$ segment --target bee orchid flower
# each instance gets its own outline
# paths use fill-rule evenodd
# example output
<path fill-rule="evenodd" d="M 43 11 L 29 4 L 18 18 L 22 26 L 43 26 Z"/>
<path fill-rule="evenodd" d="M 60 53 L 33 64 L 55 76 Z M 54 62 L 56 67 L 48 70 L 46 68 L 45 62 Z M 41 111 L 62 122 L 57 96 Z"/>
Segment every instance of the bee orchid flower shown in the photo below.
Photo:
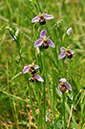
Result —
<path fill-rule="evenodd" d="M 55 48 L 55 46 L 53 42 L 47 37 L 46 36 L 46 30 L 44 30 L 46 29 L 42 30 L 40 34 L 40 38 L 35 42 L 34 47 L 42 46 L 44 49 L 48 48 L 50 46 L 54 48 Z"/>
<path fill-rule="evenodd" d="M 39 75 L 37 74 L 32 74 L 34 75 L 30 78 L 28 79 L 32 82 L 34 82 L 36 80 L 37 81 L 44 82 L 43 78 Z"/>
<path fill-rule="evenodd" d="M 68 90 L 72 91 L 71 86 L 69 83 L 67 83 L 65 78 L 61 78 L 59 81 L 60 83 L 58 87 L 59 90 L 62 95 L 62 92 L 65 92 L 68 88 Z"/>
<path fill-rule="evenodd" d="M 53 15 L 49 15 L 45 13 L 41 14 L 40 14 L 33 18 L 32 20 L 33 24 L 35 22 L 40 22 L 40 25 L 44 25 L 46 22 L 46 20 L 49 20 L 54 18 L 54 16 Z"/>
<path fill-rule="evenodd" d="M 62 51 L 60 55 L 59 54 L 58 59 L 64 58 L 66 55 L 68 59 L 69 57 L 69 59 L 73 57 L 74 51 L 72 50 L 66 49 L 65 47 L 61 47 L 60 50 Z"/>
<path fill-rule="evenodd" d="M 31 74 L 35 74 L 36 73 L 36 69 L 40 68 L 39 67 L 38 65 L 29 64 L 28 66 L 24 66 L 23 72 L 24 74 L 28 72 L 31 72 Z"/>

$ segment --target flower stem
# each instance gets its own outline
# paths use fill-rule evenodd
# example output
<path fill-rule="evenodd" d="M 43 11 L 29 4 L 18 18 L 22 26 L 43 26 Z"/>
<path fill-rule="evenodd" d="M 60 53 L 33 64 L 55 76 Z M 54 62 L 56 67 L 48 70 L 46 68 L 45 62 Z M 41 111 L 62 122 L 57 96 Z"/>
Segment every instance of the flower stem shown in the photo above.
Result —
<path fill-rule="evenodd" d="M 70 68 L 71 60 L 69 58 L 67 61 L 68 65 L 67 63 L 67 78 L 70 83 L 71 77 L 71 72 Z"/>
<path fill-rule="evenodd" d="M 42 59 L 43 67 L 43 71 L 44 81 L 46 81 L 43 83 L 44 87 L 43 91 L 44 103 L 44 120 L 46 120 L 46 105 L 45 94 L 45 82 L 46 82 L 47 87 L 48 95 L 50 100 L 51 108 L 52 110 L 52 98 L 50 88 L 49 81 L 47 80 L 49 80 L 47 72 L 47 66 L 45 58 L 45 51 L 47 50 L 43 50 L 43 55 Z M 45 129 L 45 128 L 44 127 L 44 129 Z"/>
<path fill-rule="evenodd" d="M 65 111 L 65 92 L 63 92 L 63 111 L 64 123 L 64 129 L 66 129 L 66 124 Z"/>
<path fill-rule="evenodd" d="M 40 11 L 42 14 L 42 11 L 38 0 L 36 0 Z"/>
<path fill-rule="evenodd" d="M 33 106 L 32 102 L 31 89 L 30 87 L 28 78 L 26 78 L 28 84 L 29 90 L 30 102 L 32 110 L 33 115 L 36 123 L 38 127 L 38 123 L 37 119 Z"/>
<path fill-rule="evenodd" d="M 44 105 L 44 123 L 46 120 L 46 106 L 45 97 L 46 99 L 45 92 L 45 82 L 44 80 L 43 87 L 43 93 Z M 44 72 L 45 74 L 45 59 L 44 61 L 45 57 L 44 55 L 45 53 L 43 51 L 43 56 L 42 60 L 43 64 L 43 76 L 45 81 Z M 45 123 L 44 125 L 44 129 L 45 129 Z"/>

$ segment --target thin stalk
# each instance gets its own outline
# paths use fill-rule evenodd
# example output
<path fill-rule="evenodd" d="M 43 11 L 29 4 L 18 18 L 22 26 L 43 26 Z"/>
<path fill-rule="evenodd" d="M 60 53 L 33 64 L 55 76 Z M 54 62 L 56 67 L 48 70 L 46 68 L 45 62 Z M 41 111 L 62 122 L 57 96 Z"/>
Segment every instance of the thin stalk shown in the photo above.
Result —
<path fill-rule="evenodd" d="M 83 91 L 81 101 L 81 114 L 80 123 L 81 121 L 80 125 L 80 129 L 82 129 L 84 122 L 84 114 L 85 102 L 85 98 L 84 100 L 85 95 L 85 91 Z"/>
<path fill-rule="evenodd" d="M 45 98 L 46 100 L 45 91 L 45 81 L 44 79 L 43 88 L 43 93 L 44 105 L 44 129 L 45 129 L 45 125 L 46 117 L 46 102 Z M 42 63 L 43 61 L 43 76 L 45 80 L 44 73 L 45 75 L 45 56 L 44 55 L 45 53 L 43 51 Z"/>
<path fill-rule="evenodd" d="M 62 15 L 64 15 L 65 11 L 65 0 L 62 0 L 62 6 L 61 11 L 62 9 Z"/>
<path fill-rule="evenodd" d="M 55 85 L 53 85 L 53 103 L 52 107 L 53 115 L 54 127 L 56 129 L 56 125 L 55 114 Z"/>
<path fill-rule="evenodd" d="M 39 108 L 39 122 L 38 120 L 39 124 L 38 124 L 40 129 L 42 129 L 42 125 L 43 121 L 42 116 L 42 111 L 41 102 L 41 98 L 39 89 L 39 85 L 36 89 L 37 91 L 37 96 Z"/>
<path fill-rule="evenodd" d="M 30 87 L 28 78 L 26 78 L 27 80 L 28 85 L 29 89 L 30 102 L 32 110 L 33 116 L 38 127 L 38 123 L 37 119 L 33 106 L 32 102 L 31 89 Z"/>
<path fill-rule="evenodd" d="M 43 66 L 43 70 L 44 74 L 43 72 L 44 78 L 44 79 L 46 82 L 47 89 L 50 102 L 51 106 L 51 110 L 52 108 L 52 98 L 50 89 L 49 80 L 48 82 L 49 79 L 47 73 L 47 68 L 45 58 L 45 51 L 47 50 L 43 50 L 43 57 L 42 58 L 43 62 L 42 60 Z M 46 104 L 45 100 L 46 102 L 45 97 L 45 83 L 43 83 L 44 87 L 43 91 L 44 103 L 44 116 L 45 120 L 46 120 L 45 116 L 46 118 L 46 106 L 45 102 Z M 45 129 L 45 128 L 44 127 L 44 129 Z"/>
<path fill-rule="evenodd" d="M 70 83 L 71 79 L 71 70 L 70 69 L 71 59 L 67 59 L 67 64 L 68 62 L 67 67 L 67 79 Z"/>
<path fill-rule="evenodd" d="M 38 0 L 36 0 L 40 11 L 42 14 L 42 11 Z"/>
<path fill-rule="evenodd" d="M 45 58 L 45 51 L 43 51 L 43 66 L 45 78 L 47 86 L 48 93 L 50 101 L 50 105 L 51 103 L 52 104 L 52 98 L 50 89 L 49 80 L 48 82 L 49 79 L 47 74 L 47 70 Z M 52 106 L 52 105 L 51 105 L 51 106 Z"/>
<path fill-rule="evenodd" d="M 63 111 L 64 123 L 64 129 L 66 129 L 66 124 L 65 111 L 65 92 L 63 92 Z"/>

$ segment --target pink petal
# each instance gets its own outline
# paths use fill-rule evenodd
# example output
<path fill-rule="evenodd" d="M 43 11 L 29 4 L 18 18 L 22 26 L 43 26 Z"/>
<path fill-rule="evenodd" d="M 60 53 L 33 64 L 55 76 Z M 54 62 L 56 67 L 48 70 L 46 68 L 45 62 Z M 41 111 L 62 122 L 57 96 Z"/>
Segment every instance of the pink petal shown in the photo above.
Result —
<path fill-rule="evenodd" d="M 49 39 L 47 39 L 48 45 L 54 48 L 55 48 L 55 46 L 53 42 Z"/>
<path fill-rule="evenodd" d="M 37 73 L 36 75 L 36 79 L 41 82 L 44 82 L 43 78 L 39 75 Z"/>
<path fill-rule="evenodd" d="M 46 30 L 45 29 L 41 31 L 40 36 L 40 37 L 44 39 L 46 36 Z"/>
<path fill-rule="evenodd" d="M 65 47 L 61 47 L 60 50 L 61 51 L 65 51 L 67 49 Z"/>
<path fill-rule="evenodd" d="M 41 39 L 39 39 L 35 42 L 34 47 L 37 47 L 42 45 L 43 39 L 39 38 Z"/>
<path fill-rule="evenodd" d="M 39 22 L 39 15 L 38 15 L 32 19 L 33 24 L 35 22 Z"/>
<path fill-rule="evenodd" d="M 31 80 L 33 78 L 31 77 L 28 79 Z"/>
<path fill-rule="evenodd" d="M 60 89 L 60 85 L 61 87 L 60 83 L 58 87 L 60 93 L 61 93 L 62 96 L 62 93 Z"/>
<path fill-rule="evenodd" d="M 74 54 L 74 51 L 72 50 L 68 50 L 72 53 L 70 54 Z"/>
<path fill-rule="evenodd" d="M 44 18 L 47 20 L 53 19 L 55 17 L 53 15 L 43 14 Z"/>
<path fill-rule="evenodd" d="M 58 57 L 58 59 L 64 58 L 66 55 L 66 51 L 63 51 Z"/>
<path fill-rule="evenodd" d="M 69 83 L 65 82 L 66 88 L 71 91 L 72 91 L 71 86 Z"/>
<path fill-rule="evenodd" d="M 72 27 L 71 27 L 67 30 L 66 34 L 67 32 L 67 35 L 71 35 L 70 34 L 72 30 Z"/>
<path fill-rule="evenodd" d="M 64 78 L 62 78 L 58 81 L 61 82 L 66 82 L 66 79 Z"/>
<path fill-rule="evenodd" d="M 38 65 L 34 65 L 33 67 L 34 69 L 38 69 L 40 67 Z"/>
<path fill-rule="evenodd" d="M 29 70 L 29 66 L 24 66 L 23 72 L 24 74 L 28 72 Z"/>

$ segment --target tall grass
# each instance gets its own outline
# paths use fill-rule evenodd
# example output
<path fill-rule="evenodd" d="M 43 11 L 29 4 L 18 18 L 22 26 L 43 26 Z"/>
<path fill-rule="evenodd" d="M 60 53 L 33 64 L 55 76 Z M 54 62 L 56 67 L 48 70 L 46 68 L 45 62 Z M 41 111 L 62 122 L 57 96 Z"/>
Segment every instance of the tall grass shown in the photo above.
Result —
<path fill-rule="evenodd" d="M 33 129 L 62 129 L 64 124 L 64 117 L 66 123 L 64 127 L 67 126 L 68 129 L 84 129 L 85 127 L 85 93 L 85 39 L 84 35 L 85 27 L 84 19 L 85 15 L 85 3 L 83 0 L 79 1 L 69 1 L 50 0 L 52 1 L 46 0 L 21 0 L 1 0 L 0 3 L 0 97 L 0 128 L 2 129 L 6 128 L 7 129 L 28 129 L 26 128 Z M 50 47 L 38 54 L 37 50 L 34 46 L 35 41 L 40 38 L 40 32 L 45 28 L 47 31 L 47 36 L 50 35 L 50 39 L 54 42 L 55 48 Z M 31 73 L 23 74 L 23 69 L 25 65 L 31 64 L 35 60 L 36 60 L 35 64 L 39 65 L 41 67 L 36 72 L 44 79 L 44 83 L 38 82 L 31 83 L 29 80 Z M 47 21 L 45 25 L 42 26 L 38 23 L 32 23 L 31 19 L 41 12 L 41 13 L 45 12 L 54 16 L 54 19 Z M 63 101 L 63 95 L 61 95 L 58 89 L 59 81 L 60 78 L 66 78 L 72 87 L 72 91 L 66 91 L 65 96 L 65 101 Z M 60 52 L 60 47 L 64 47 L 66 48 L 71 45 L 71 49 L 75 51 L 72 59 L 70 60 L 66 58 L 59 60 L 58 59 Z M 12 41 L 12 37 L 6 27 L 12 28 L 14 35 L 17 29 L 19 29 L 20 33 L 18 41 Z M 72 31 L 70 35 L 65 35 L 66 31 L 69 27 L 72 27 Z M 58 20 L 62 22 L 59 28 L 57 26 L 57 22 Z M 66 106 L 63 111 L 63 105 Z"/>

